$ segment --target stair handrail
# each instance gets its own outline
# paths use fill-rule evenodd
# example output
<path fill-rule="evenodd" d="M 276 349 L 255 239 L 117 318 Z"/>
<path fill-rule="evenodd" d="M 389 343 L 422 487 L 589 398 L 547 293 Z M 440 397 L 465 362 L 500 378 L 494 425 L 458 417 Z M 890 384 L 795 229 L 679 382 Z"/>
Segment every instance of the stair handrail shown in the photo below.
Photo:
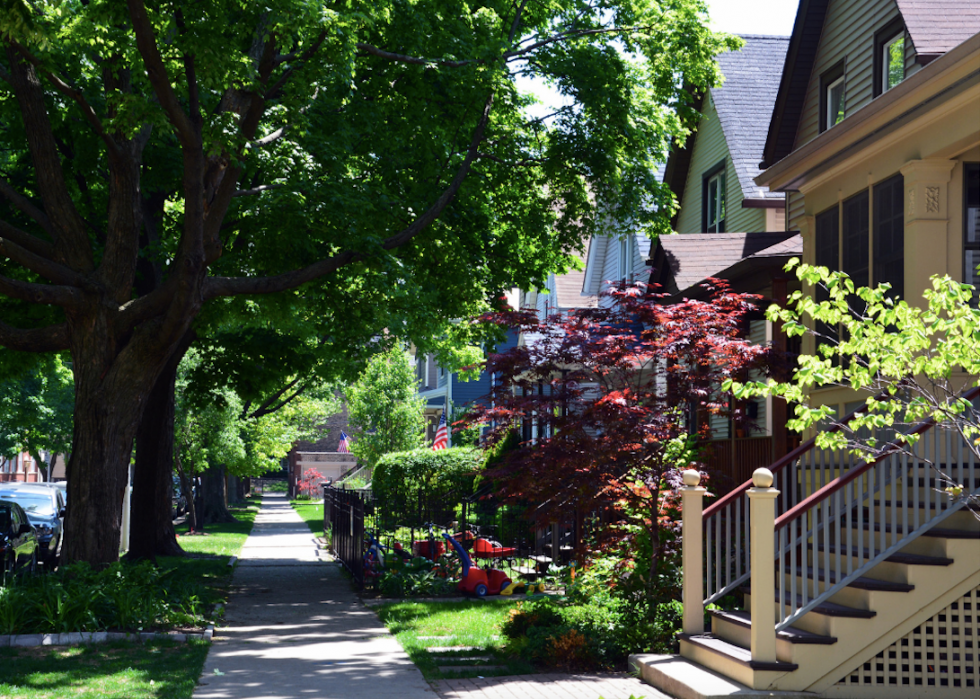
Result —
<path fill-rule="evenodd" d="M 768 467 L 774 475 L 816 447 L 817 436 L 814 436 L 780 458 Z M 751 478 L 720 498 L 705 509 L 703 514 L 705 520 L 744 493 L 753 486 L 753 482 Z M 834 433 L 840 430 L 856 417 L 864 412 L 864 408 L 857 408 L 827 429 L 821 432 L 826 433 Z M 888 396 L 887 392 L 876 395 L 874 400 L 883 400 Z"/>
<path fill-rule="evenodd" d="M 912 527 L 903 515 L 904 535 L 900 536 L 894 507 L 899 503 L 892 501 L 891 526 L 892 534 L 890 546 L 886 542 L 887 523 L 883 501 L 878 506 L 881 547 L 875 550 L 873 500 L 869 500 L 868 526 L 872 534 L 867 543 L 867 560 L 855 566 L 848 562 L 845 571 L 842 565 L 841 518 L 846 518 L 845 532 L 851 525 L 851 511 L 856 509 L 858 529 L 862 526 L 863 496 L 879 492 L 884 496 L 890 485 L 894 497 L 896 486 L 896 462 L 893 457 L 903 456 L 902 470 L 906 469 L 910 455 L 907 449 L 908 441 L 900 437 L 888 443 L 873 459 L 849 469 L 783 513 L 773 523 L 779 572 L 777 579 L 777 598 L 779 602 L 776 631 L 784 629 L 881 562 L 898 552 L 910 542 L 964 506 L 968 498 L 952 504 L 943 511 L 937 511 L 919 524 L 918 514 Z M 800 552 L 800 569 L 796 568 L 798 547 L 813 547 L 813 594 L 809 597 L 806 571 L 807 557 Z M 930 416 L 906 432 L 904 436 L 921 435 L 942 423 Z M 866 475 L 870 489 L 854 500 L 847 486 Z M 823 539 L 825 587 L 818 592 L 819 541 Z M 980 396 L 980 385 L 961 393 L 959 397 L 971 402 Z M 980 491 L 973 492 L 973 452 L 970 452 L 970 486 L 966 495 L 975 497 Z M 864 558 L 865 546 L 858 531 L 857 558 Z M 797 606 L 797 577 L 802 577 L 802 605 Z M 832 504 L 829 499 L 844 490 L 844 506 L 840 509 L 838 497 Z M 938 437 L 933 436 L 934 458 L 938 459 L 939 450 Z M 845 560 L 850 561 L 853 556 L 849 537 Z M 918 474 L 917 456 L 912 452 L 913 473 Z M 833 525 L 837 528 L 836 544 L 829 536 Z M 886 459 L 892 459 L 890 479 L 887 473 Z M 917 474 L 913 488 L 919 487 Z M 947 449 L 953 445 L 947 437 Z M 791 611 L 784 615 L 783 609 L 788 607 Z M 963 464 L 960 460 L 959 467 L 962 476 Z M 917 493 L 913 502 L 919 502 Z M 876 469 L 880 463 L 883 470 Z"/>
<path fill-rule="evenodd" d="M 862 465 L 850 469 L 845 473 L 835 478 L 819 489 L 776 518 L 774 527 L 777 532 L 791 521 L 800 517 L 801 515 L 866 473 L 877 464 L 894 454 L 901 453 L 907 443 L 905 440 L 895 439 L 887 444 L 873 460 L 867 461 Z M 937 425 L 935 418 L 931 417 L 922 421 L 911 430 L 903 434 L 908 436 L 921 434 Z M 980 385 L 964 393 L 959 396 L 969 402 L 980 396 Z M 847 419 L 853 418 L 854 412 Z M 751 479 L 747 482 L 751 485 Z"/>

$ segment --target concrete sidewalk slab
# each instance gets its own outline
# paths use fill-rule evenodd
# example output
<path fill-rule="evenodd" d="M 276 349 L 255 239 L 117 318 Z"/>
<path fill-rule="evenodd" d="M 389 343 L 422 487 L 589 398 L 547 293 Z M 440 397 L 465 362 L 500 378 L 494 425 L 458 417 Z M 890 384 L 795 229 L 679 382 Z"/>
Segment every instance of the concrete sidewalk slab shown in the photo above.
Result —
<path fill-rule="evenodd" d="M 227 608 L 225 624 L 217 629 L 194 699 L 294 699 L 304 697 L 331 699 L 435 699 L 435 693 L 390 633 L 358 599 L 338 565 L 322 555 L 311 532 L 281 494 L 266 494 L 254 527 L 241 552 L 233 580 L 234 592 Z"/>

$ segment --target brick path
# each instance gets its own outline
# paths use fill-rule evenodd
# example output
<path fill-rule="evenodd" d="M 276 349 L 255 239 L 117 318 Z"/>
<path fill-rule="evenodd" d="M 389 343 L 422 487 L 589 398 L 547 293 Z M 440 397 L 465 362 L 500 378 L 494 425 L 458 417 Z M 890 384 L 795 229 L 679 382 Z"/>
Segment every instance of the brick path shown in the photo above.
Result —
<path fill-rule="evenodd" d="M 625 674 L 556 674 L 547 674 L 501 677 L 491 677 L 483 679 L 450 679 L 430 682 L 440 699 L 600 699 L 628 699 L 632 696 L 636 699 L 670 699 L 653 687 Z"/>

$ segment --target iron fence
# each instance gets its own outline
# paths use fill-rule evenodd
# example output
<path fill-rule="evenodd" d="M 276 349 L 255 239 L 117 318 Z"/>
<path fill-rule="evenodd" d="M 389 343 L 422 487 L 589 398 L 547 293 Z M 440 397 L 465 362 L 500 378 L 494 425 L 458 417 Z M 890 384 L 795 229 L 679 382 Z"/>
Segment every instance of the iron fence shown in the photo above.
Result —
<path fill-rule="evenodd" d="M 363 556 L 366 549 L 365 532 L 365 516 L 373 511 L 373 498 L 369 491 L 347 490 L 324 484 L 324 533 L 327 538 L 331 552 L 351 575 L 358 587 L 363 587 L 364 581 Z"/>

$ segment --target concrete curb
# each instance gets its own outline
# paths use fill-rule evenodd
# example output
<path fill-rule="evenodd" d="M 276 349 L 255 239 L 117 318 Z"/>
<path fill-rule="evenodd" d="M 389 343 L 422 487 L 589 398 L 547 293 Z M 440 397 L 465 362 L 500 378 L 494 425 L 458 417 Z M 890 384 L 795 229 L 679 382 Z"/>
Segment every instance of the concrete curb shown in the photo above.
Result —
<path fill-rule="evenodd" d="M 0 647 L 69 646 L 73 645 L 106 643 L 117 641 L 133 641 L 141 643 L 149 641 L 167 639 L 177 642 L 185 642 L 189 639 L 198 639 L 210 641 L 213 636 L 214 625 L 210 623 L 203 633 L 156 632 L 75 632 L 52 634 L 24 634 L 0 635 Z"/>

